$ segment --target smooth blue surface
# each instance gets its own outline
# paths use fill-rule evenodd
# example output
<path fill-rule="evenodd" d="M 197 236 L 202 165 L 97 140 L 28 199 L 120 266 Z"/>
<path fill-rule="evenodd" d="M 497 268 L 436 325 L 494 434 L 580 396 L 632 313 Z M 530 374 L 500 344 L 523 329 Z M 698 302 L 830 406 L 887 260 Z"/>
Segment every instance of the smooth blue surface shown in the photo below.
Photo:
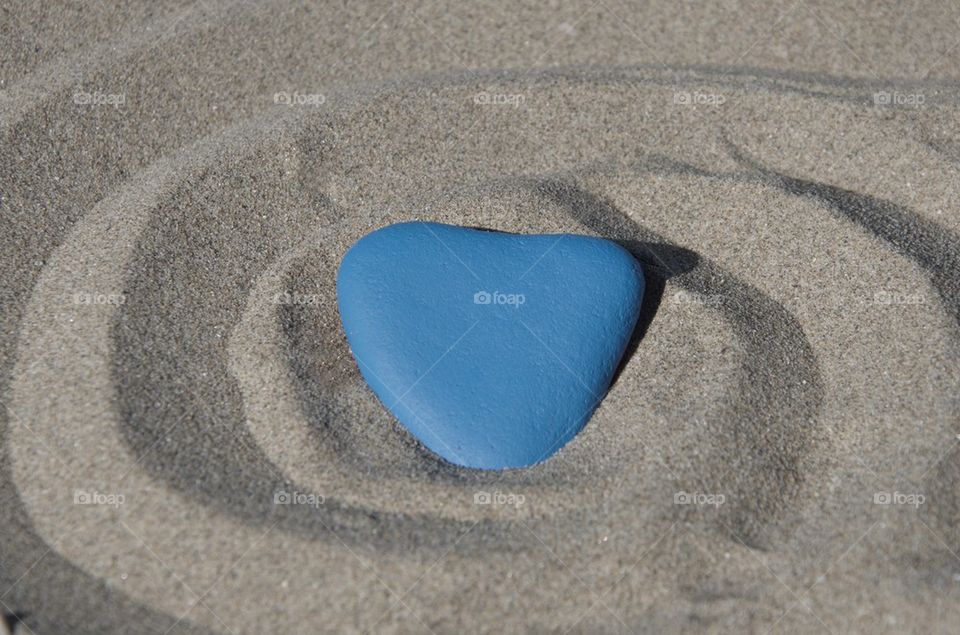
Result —
<path fill-rule="evenodd" d="M 425 446 L 452 463 L 474 468 L 495 469 L 528 466 L 547 459 L 581 430 L 605 393 L 637 321 L 644 287 L 641 267 L 627 251 L 609 240 L 575 235 L 513 235 L 424 222 L 407 222 L 386 227 L 364 236 L 344 256 L 337 278 L 338 305 L 348 341 L 364 378 L 382 402 Z"/>

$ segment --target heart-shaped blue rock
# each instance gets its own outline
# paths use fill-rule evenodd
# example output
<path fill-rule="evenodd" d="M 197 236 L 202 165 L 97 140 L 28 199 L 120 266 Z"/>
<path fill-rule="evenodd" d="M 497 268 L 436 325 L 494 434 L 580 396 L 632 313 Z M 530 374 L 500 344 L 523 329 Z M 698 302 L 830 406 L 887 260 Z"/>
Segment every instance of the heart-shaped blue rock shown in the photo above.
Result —
<path fill-rule="evenodd" d="M 580 431 L 605 394 L 636 323 L 645 286 L 640 265 L 625 249 L 608 240 L 576 235 L 517 235 L 423 222 L 407 222 L 386 227 L 362 237 L 343 258 L 337 280 L 338 305 L 347 337 L 364 379 L 387 408 L 428 448 L 452 463 L 473 468 L 496 469 L 530 466 L 548 458 Z"/>

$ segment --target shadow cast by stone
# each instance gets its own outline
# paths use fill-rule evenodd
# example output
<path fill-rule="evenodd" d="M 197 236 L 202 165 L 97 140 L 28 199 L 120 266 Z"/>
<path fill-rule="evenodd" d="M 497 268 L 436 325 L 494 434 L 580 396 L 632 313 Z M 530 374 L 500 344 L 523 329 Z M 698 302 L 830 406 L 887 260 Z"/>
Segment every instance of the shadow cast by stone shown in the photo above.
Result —
<path fill-rule="evenodd" d="M 729 324 L 746 350 L 739 385 L 733 389 L 720 425 L 730 432 L 704 444 L 722 457 L 704 464 L 704 472 L 691 475 L 691 480 L 708 491 L 726 492 L 729 502 L 718 517 L 723 530 L 752 547 L 764 548 L 772 541 L 765 533 L 768 526 L 786 515 L 804 480 L 801 465 L 811 445 L 813 422 L 821 404 L 823 390 L 815 356 L 798 320 L 783 306 L 768 295 L 691 250 L 671 243 L 631 219 L 610 201 L 570 183 L 554 180 L 542 180 L 532 184 L 538 193 L 561 205 L 572 217 L 590 229 L 627 247 L 643 264 L 652 290 L 624 363 L 637 353 L 639 344 L 655 316 L 667 281 L 687 292 L 713 299 L 712 305 Z M 724 475 L 707 474 L 706 466 L 715 464 L 719 459 L 732 466 Z"/>

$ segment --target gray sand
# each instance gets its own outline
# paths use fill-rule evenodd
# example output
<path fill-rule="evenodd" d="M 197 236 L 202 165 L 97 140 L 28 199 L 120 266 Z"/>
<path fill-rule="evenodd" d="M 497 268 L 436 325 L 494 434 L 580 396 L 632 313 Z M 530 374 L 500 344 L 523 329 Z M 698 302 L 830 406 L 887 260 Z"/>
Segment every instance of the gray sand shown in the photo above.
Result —
<path fill-rule="evenodd" d="M 440 6 L 132 5 L 0 7 L 0 265 L 0 505 L 0 609 L 24 617 L 18 633 L 955 632 L 960 628 L 960 103 L 958 8 L 947 2 L 909 6 L 725 3 L 701 8 L 602 1 L 550 8 Z M 391 418 L 362 381 L 339 326 L 333 280 L 340 258 L 353 241 L 376 227 L 414 218 L 518 232 L 593 234 L 620 241 L 645 265 L 648 289 L 641 324 L 614 386 L 584 431 L 552 459 L 529 470 L 483 473 L 451 467 L 424 449 Z M 481 491 L 503 504 L 475 505 Z"/>

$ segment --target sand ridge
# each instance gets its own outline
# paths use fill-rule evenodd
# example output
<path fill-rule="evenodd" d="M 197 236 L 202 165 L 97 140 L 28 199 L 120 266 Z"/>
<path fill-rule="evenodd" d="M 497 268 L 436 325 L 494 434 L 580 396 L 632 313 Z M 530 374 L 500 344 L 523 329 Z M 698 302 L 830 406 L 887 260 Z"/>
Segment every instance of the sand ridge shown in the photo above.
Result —
<path fill-rule="evenodd" d="M 192 6 L 154 39 L 130 25 L 118 52 L 85 71 L 82 87 L 62 75 L 100 47 L 76 47 L 29 70 L 11 62 L 3 156 L 4 257 L 2 495 L 10 519 L 0 534 L 4 606 L 36 632 L 605 632 L 686 631 L 811 632 L 949 628 L 958 623 L 956 464 L 960 245 L 955 154 L 958 86 L 950 79 L 851 77 L 815 54 L 812 68 L 624 63 L 596 42 L 560 67 L 511 70 L 509 52 L 490 50 L 488 70 L 459 71 L 439 51 L 399 70 L 390 65 L 417 59 L 420 14 L 387 10 L 384 23 L 404 28 L 298 85 L 285 78 L 272 89 L 235 54 L 244 34 L 260 41 L 286 26 L 316 42 L 300 11 L 245 4 L 237 13 Z M 648 292 L 640 327 L 611 392 L 583 432 L 551 460 L 530 470 L 492 474 L 452 468 L 423 449 L 384 411 L 359 377 L 338 324 L 332 274 L 348 245 L 375 227 L 415 218 L 520 232 L 578 232 L 616 239 L 645 264 Z M 229 108 L 199 110 L 205 96 L 185 90 L 175 70 L 198 86 L 239 95 Z M 362 34 L 369 6 L 312 29 Z M 291 57 L 269 61 L 294 78 L 304 72 L 291 39 L 277 45 Z M 74 103 L 73 93 L 125 94 L 124 105 Z M 495 492 L 523 504 L 475 505 L 478 492 Z M 131 77 L 124 63 L 153 72 L 153 81 Z"/>

